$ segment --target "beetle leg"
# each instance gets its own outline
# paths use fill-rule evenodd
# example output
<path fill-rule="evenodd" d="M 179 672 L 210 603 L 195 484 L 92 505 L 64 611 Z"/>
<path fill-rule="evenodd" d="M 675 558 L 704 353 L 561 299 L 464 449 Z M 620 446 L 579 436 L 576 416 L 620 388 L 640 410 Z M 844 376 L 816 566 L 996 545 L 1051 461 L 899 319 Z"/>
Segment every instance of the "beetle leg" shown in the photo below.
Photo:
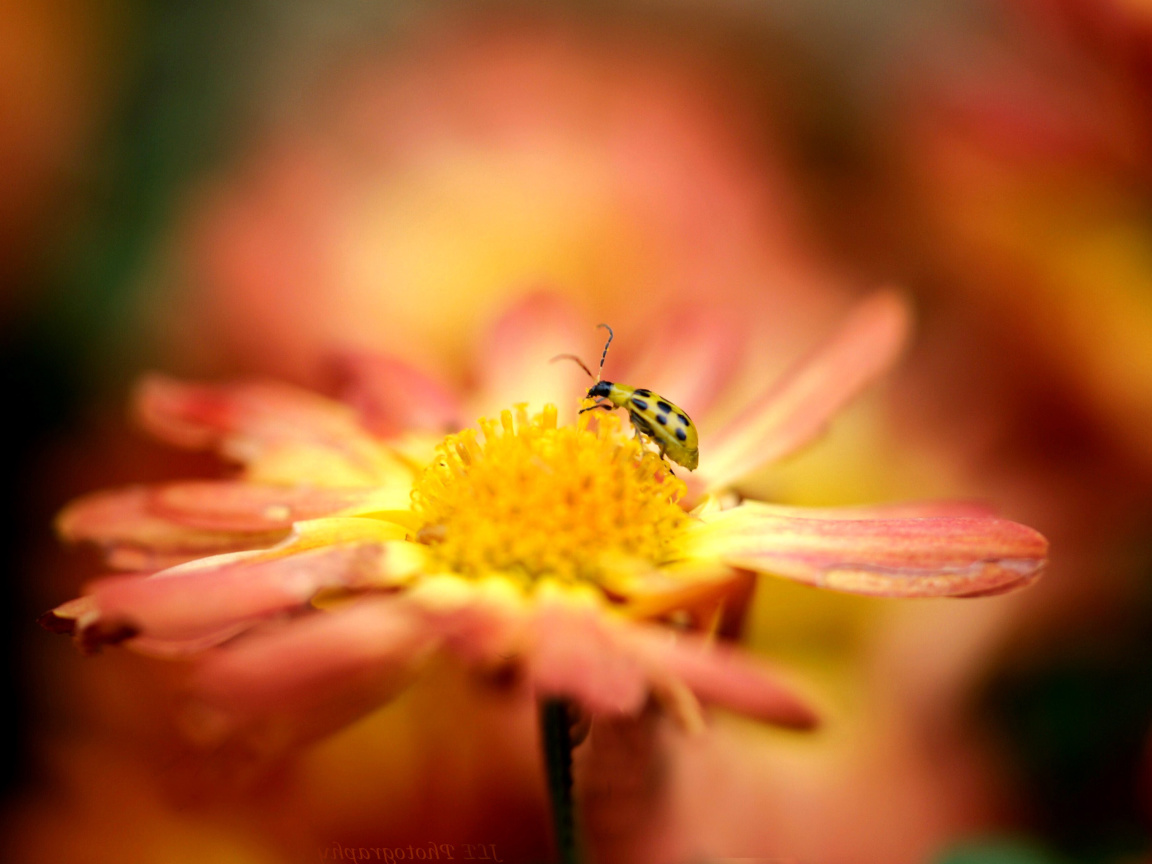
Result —
<path fill-rule="evenodd" d="M 613 410 L 611 403 L 602 401 L 581 410 L 577 413 L 583 413 L 600 408 L 607 410 Z"/>

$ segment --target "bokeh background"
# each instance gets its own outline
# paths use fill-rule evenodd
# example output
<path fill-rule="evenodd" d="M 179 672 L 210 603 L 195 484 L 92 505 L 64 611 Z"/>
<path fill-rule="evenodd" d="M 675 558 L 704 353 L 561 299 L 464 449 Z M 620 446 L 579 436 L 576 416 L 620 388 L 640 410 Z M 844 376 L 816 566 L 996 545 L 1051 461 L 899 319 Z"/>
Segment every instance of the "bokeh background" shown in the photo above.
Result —
<path fill-rule="evenodd" d="M 819 339 L 854 298 L 881 284 L 901 284 L 917 306 L 918 333 L 898 372 L 836 423 L 822 443 L 749 484 L 769 499 L 812 505 L 948 496 L 984 499 L 1051 538 L 1053 564 L 1039 585 L 1020 595 L 976 601 L 867 601 L 762 580 L 746 630 L 748 647 L 809 677 L 830 713 L 826 730 L 804 739 L 720 716 L 703 738 L 664 737 L 669 839 L 626 860 L 680 862 L 747 858 L 835 864 L 1041 864 L 1149 861 L 1152 832 L 1152 6 L 1141 0 L 832 0 L 500 3 L 214 0 L 185 4 L 120 0 L 4 0 L 0 5 L 0 352 L 8 419 L 3 534 L 5 854 L 16 862 L 307 862 L 343 847 L 494 843 L 507 861 L 545 861 L 549 845 L 539 767 L 523 712 L 446 665 L 378 714 L 306 751 L 202 752 L 181 733 L 171 669 L 119 651 L 84 659 L 33 621 L 96 573 L 94 558 L 57 548 L 51 517 L 71 497 L 101 486 L 219 472 L 212 460 L 167 451 L 139 437 L 124 415 L 129 386 L 147 368 L 194 376 L 270 375 L 325 388 L 332 349 L 389 350 L 463 384 L 485 328 L 512 300 L 543 289 L 563 293 L 594 322 L 612 320 L 624 354 L 664 315 L 715 321 L 752 342 L 737 364 L 751 381 L 775 375 Z M 667 363 L 691 363 L 691 353 L 667 350 Z"/>

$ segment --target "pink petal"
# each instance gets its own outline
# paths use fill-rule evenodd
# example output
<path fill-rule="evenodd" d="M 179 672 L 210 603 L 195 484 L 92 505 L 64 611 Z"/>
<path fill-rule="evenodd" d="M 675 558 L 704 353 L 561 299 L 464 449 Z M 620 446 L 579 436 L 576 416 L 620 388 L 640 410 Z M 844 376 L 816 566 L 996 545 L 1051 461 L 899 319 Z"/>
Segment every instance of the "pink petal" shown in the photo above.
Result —
<path fill-rule="evenodd" d="M 254 626 L 252 621 L 241 621 L 213 630 L 207 630 L 186 639 L 177 639 L 153 637 L 133 630 L 128 638 L 114 642 L 102 637 L 94 640 L 86 629 L 80 641 L 96 646 L 97 650 L 103 646 L 123 643 L 135 653 L 158 658 L 178 660 L 193 657 L 230 640 Z"/>
<path fill-rule="evenodd" d="M 348 424 L 348 413 L 346 409 L 317 395 L 279 382 L 263 381 L 247 381 L 222 384 L 203 384 L 180 381 L 154 373 L 139 381 L 135 397 L 136 411 L 144 426 L 161 439 L 177 445 L 197 449 L 211 448 L 233 435 L 249 435 L 255 438 L 298 437 L 308 432 L 326 436 Z"/>
<path fill-rule="evenodd" d="M 389 355 L 348 352 L 336 356 L 333 362 L 340 385 L 341 399 L 359 412 L 362 424 L 374 434 L 386 438 L 411 430 L 445 433 L 461 428 L 464 413 L 459 399 L 449 388 L 436 379 Z"/>
<path fill-rule="evenodd" d="M 876 504 L 829 507 L 792 507 L 747 500 L 743 505 L 750 511 L 771 515 L 809 519 L 843 519 L 856 520 L 966 517 L 975 518 L 994 516 L 994 508 L 982 502 L 970 500 L 931 500 L 927 501 L 891 502 Z"/>
<path fill-rule="evenodd" d="M 702 435 L 701 467 L 712 488 L 726 485 L 766 463 L 781 459 L 817 437 L 832 417 L 874 379 L 885 372 L 895 361 L 908 335 L 911 320 L 905 299 L 894 291 L 879 292 L 859 302 L 836 334 L 813 354 L 778 381 L 772 382 L 754 402 L 716 435 Z"/>
<path fill-rule="evenodd" d="M 647 349 L 641 353 L 639 362 L 628 366 L 619 379 L 607 370 L 605 377 L 611 380 L 621 380 L 634 387 L 645 388 L 662 395 L 680 406 L 699 426 L 723 391 L 741 362 L 744 341 L 735 322 L 721 316 L 717 309 L 679 309 L 653 325 L 647 335 Z"/>
<path fill-rule="evenodd" d="M 72 636 L 79 651 L 86 656 L 97 653 L 105 646 L 127 643 L 139 653 L 168 658 L 187 657 L 226 641 L 251 626 L 248 622 L 228 625 L 216 630 L 210 630 L 185 640 L 158 639 L 143 635 L 135 625 L 123 619 L 106 617 L 101 614 L 95 596 L 87 595 L 67 602 L 41 615 L 36 622 L 52 633 Z M 117 580 L 147 581 L 145 576 L 119 576 L 96 581 L 96 585 Z"/>
<path fill-rule="evenodd" d="M 702 702 L 720 705 L 756 720 L 790 728 L 808 730 L 818 726 L 819 718 L 815 710 L 782 681 L 778 673 L 735 650 L 725 646 L 708 644 L 704 639 L 648 628 L 635 634 L 637 648 L 643 652 L 651 664 L 683 682 Z"/>
<path fill-rule="evenodd" d="M 479 360 L 481 371 L 480 389 L 477 398 L 477 413 L 490 416 L 518 402 L 527 402 L 531 409 L 538 409 L 546 403 L 555 404 L 560 410 L 561 421 L 572 418 L 582 396 L 592 383 L 572 361 L 548 362 L 559 353 L 579 353 L 579 348 L 596 341 L 589 329 L 579 326 L 577 313 L 567 302 L 553 294 L 537 293 L 522 300 L 497 321 L 485 343 Z M 598 362 L 598 356 L 592 360 L 585 358 L 585 362 Z"/>
<path fill-rule="evenodd" d="M 275 613 L 301 608 L 323 588 L 356 586 L 377 578 L 383 563 L 383 551 L 378 543 L 323 548 L 268 560 L 234 560 L 234 556 L 226 556 L 220 565 L 164 571 L 147 578 L 115 577 L 95 583 L 89 595 L 101 621 L 123 623 L 139 635 L 163 642 L 185 642 L 198 650 L 208 647 L 199 641 L 215 634 L 234 633 L 236 624 L 252 624 Z"/>
<path fill-rule="evenodd" d="M 951 595 L 957 597 L 969 599 L 997 596 L 1013 592 L 1028 587 L 1040 579 L 1043 571 L 1041 567 L 1028 574 L 1016 582 L 1007 582 L 989 587 L 961 594 Z"/>
<path fill-rule="evenodd" d="M 207 654 L 194 672 L 191 689 L 203 703 L 221 712 L 216 718 L 218 736 L 230 735 L 239 727 L 267 717 L 284 716 L 314 737 L 345 724 L 379 706 L 405 686 L 411 674 L 426 658 L 436 642 L 419 619 L 403 604 L 389 598 L 371 598 L 339 611 L 314 614 L 288 622 L 272 625 Z"/>
<path fill-rule="evenodd" d="M 137 414 L 145 428 L 161 439 L 177 445 L 197 449 L 215 449 L 240 463 L 250 463 L 285 445 L 308 446 L 340 458 L 368 484 L 381 476 L 387 461 L 375 442 L 357 422 L 351 408 L 312 393 L 279 383 L 254 381 L 226 384 L 191 384 L 153 374 L 140 382 L 135 398 Z"/>
<path fill-rule="evenodd" d="M 496 602 L 479 591 L 473 592 L 466 602 L 447 604 L 429 603 L 418 589 L 405 595 L 423 618 L 429 631 L 435 634 L 445 647 L 472 665 L 483 668 L 494 669 L 519 660 L 525 648 L 525 616 L 522 608 L 515 608 L 506 603 Z"/>
<path fill-rule="evenodd" d="M 292 487 L 228 481 L 191 481 L 152 487 L 148 505 L 153 514 L 180 524 L 209 531 L 250 532 L 280 531 L 290 529 L 294 522 L 332 514 L 367 501 L 373 492 L 370 488 L 334 488 L 303 486 Z"/>
<path fill-rule="evenodd" d="M 137 635 L 135 629 L 121 622 L 103 622 L 92 597 L 80 597 L 65 603 L 41 615 L 37 622 L 51 633 L 73 636 L 78 649 L 84 654 L 95 654 L 103 645 L 118 644 Z"/>
<path fill-rule="evenodd" d="M 620 603 L 621 610 L 632 620 L 661 619 L 671 613 L 687 613 L 702 626 L 719 614 L 723 617 L 735 605 L 740 605 L 745 593 L 744 586 L 750 574 L 729 567 L 718 561 L 701 561 L 639 570 L 622 575 L 606 576 L 601 587 Z"/>
<path fill-rule="evenodd" d="M 772 508 L 742 505 L 716 517 L 689 538 L 689 556 L 716 557 L 730 565 L 789 578 L 816 586 L 853 593 L 891 597 L 968 596 L 1006 591 L 1031 584 L 1045 564 L 1048 543 L 1041 534 L 1023 525 L 990 517 L 960 517 L 876 519 L 814 519 L 777 515 Z"/>
<path fill-rule="evenodd" d="M 96 608 L 90 597 L 80 597 L 66 602 L 57 607 L 42 614 L 38 619 L 38 623 L 50 632 L 62 635 L 71 635 L 74 631 L 77 621 L 98 615 Z"/>
<path fill-rule="evenodd" d="M 286 537 L 288 532 L 285 528 L 269 526 L 266 530 L 227 531 L 193 527 L 153 511 L 153 491 L 143 486 L 92 494 L 76 500 L 63 510 L 57 520 L 57 529 L 64 538 L 72 542 L 89 541 L 102 546 L 111 566 L 120 569 L 155 570 L 183 561 L 217 553 L 270 546 Z"/>
<path fill-rule="evenodd" d="M 571 698 L 594 714 L 637 714 L 646 702 L 649 687 L 646 672 L 632 651 L 628 649 L 618 630 L 621 625 L 609 621 L 601 608 L 580 606 L 564 601 L 540 602 L 533 621 L 533 644 L 528 657 L 530 678 L 539 694 Z"/>

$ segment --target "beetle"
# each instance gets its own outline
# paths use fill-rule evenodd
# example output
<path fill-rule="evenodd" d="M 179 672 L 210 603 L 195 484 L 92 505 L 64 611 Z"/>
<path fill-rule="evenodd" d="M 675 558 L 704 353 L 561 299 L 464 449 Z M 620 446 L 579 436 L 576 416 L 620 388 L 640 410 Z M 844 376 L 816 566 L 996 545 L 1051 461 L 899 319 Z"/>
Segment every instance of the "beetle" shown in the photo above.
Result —
<path fill-rule="evenodd" d="M 610 333 L 601 356 L 598 374 L 592 387 L 587 390 L 585 398 L 598 400 L 595 405 L 582 409 L 579 413 L 602 408 L 608 410 L 619 408 L 627 410 L 632 424 L 638 435 L 650 439 L 658 446 L 661 455 L 691 471 L 697 469 L 699 457 L 697 429 L 687 413 L 665 398 L 647 389 L 602 380 L 603 365 L 615 333 L 608 324 L 599 324 Z M 560 354 L 550 360 L 572 359 L 592 378 L 592 373 L 576 355 Z"/>

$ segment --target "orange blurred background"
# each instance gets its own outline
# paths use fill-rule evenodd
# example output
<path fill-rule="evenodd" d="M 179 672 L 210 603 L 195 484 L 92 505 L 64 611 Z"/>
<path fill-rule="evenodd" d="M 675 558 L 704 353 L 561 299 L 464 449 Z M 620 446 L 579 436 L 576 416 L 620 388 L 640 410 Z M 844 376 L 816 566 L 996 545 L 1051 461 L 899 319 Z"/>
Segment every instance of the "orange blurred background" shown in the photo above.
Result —
<path fill-rule="evenodd" d="M 763 580 L 746 634 L 750 648 L 809 675 L 829 708 L 828 729 L 806 740 L 721 716 L 701 739 L 667 739 L 667 799 L 679 840 L 641 853 L 646 861 L 792 860 L 822 864 L 1044 864 L 1148 860 L 1152 830 L 1148 741 L 1152 709 L 1152 7 L 1134 0 L 1014 0 L 1010 2 L 553 3 L 147 2 L 140 0 L 5 0 L 0 7 L 0 319 L 11 447 L 5 463 L 6 649 L 5 843 L 12 861 L 310 862 L 345 848 L 494 843 L 505 861 L 545 861 L 550 843 L 530 718 L 446 664 L 394 704 L 305 752 L 199 753 L 181 733 L 170 669 L 120 651 L 84 659 L 33 622 L 96 573 L 94 557 L 58 549 L 50 521 L 63 502 L 95 487 L 218 472 L 213 462 L 145 442 L 124 418 L 127 387 L 147 368 L 203 378 L 262 373 L 324 388 L 333 350 L 388 350 L 463 384 L 485 328 L 513 299 L 543 288 L 566 294 L 593 322 L 611 320 L 623 355 L 664 315 L 702 314 L 755 338 L 741 366 L 750 385 L 775 375 L 815 343 L 853 298 L 886 282 L 904 286 L 917 305 L 918 334 L 898 373 L 850 410 L 817 446 L 750 484 L 769 500 L 818 505 L 933 497 L 981 498 L 1051 538 L 1053 563 L 1043 581 L 1022 595 L 967 602 L 862 600 Z M 587 344 L 556 347 L 591 355 L 599 338 L 590 326 Z M 667 363 L 691 362 L 668 345 Z"/>

